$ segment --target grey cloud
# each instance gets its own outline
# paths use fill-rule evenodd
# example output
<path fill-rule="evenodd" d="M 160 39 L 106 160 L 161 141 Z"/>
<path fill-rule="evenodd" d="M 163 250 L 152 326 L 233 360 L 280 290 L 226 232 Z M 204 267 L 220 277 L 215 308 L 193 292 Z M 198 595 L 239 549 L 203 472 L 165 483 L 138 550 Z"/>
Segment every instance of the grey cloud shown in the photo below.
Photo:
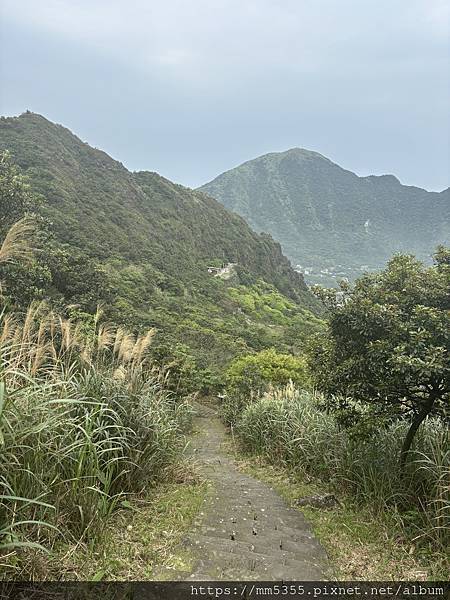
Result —
<path fill-rule="evenodd" d="M 436 189 L 448 186 L 449 2 L 445 0 L 196 0 L 128 0 L 40 0 L 2 0 L 1 70 L 6 84 L 0 98 L 3 113 L 30 108 L 72 127 L 94 145 L 105 148 L 130 167 L 155 169 L 182 183 L 198 185 L 227 168 L 263 152 L 283 149 L 289 145 L 312 147 L 356 172 L 395 172 L 402 181 Z M 19 51 L 13 40 L 23 40 Z"/>

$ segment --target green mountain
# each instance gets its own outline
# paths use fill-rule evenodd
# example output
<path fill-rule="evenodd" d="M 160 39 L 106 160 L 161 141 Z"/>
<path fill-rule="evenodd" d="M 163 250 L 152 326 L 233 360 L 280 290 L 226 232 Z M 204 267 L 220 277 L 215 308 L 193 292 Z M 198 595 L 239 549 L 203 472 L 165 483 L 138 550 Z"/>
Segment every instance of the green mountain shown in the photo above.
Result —
<path fill-rule="evenodd" d="M 241 217 L 228 211 L 220 203 L 203 193 L 176 185 L 153 172 L 130 173 L 121 163 L 83 142 L 67 129 L 33 113 L 26 113 L 18 117 L 0 119 L 0 150 L 6 149 L 29 179 L 32 189 L 44 198 L 39 211 L 46 223 L 50 240 L 33 275 L 27 274 L 21 278 L 28 281 L 16 293 L 16 300 L 39 294 L 60 307 L 71 303 L 73 311 L 92 313 L 99 298 L 103 301 L 108 317 L 138 330 L 150 326 L 158 327 L 157 346 L 161 354 L 193 356 L 202 369 L 212 364 L 218 369 L 235 353 L 272 345 L 295 350 L 305 333 L 318 324 L 310 310 L 317 311 L 317 305 L 300 274 L 294 271 L 278 245 L 269 235 L 254 233 Z M 232 265 L 223 275 L 208 272 L 208 267 L 220 267 L 223 263 Z M 10 285 L 10 289 L 22 282 L 18 275 Z"/>
<path fill-rule="evenodd" d="M 331 283 L 340 277 L 354 277 L 363 270 L 379 269 L 394 252 L 410 252 L 427 261 L 437 244 L 450 241 L 450 189 L 437 193 L 410 186 L 404 186 L 392 175 L 360 177 L 342 168 L 320 154 L 302 149 L 295 148 L 285 152 L 268 154 L 245 163 L 224 173 L 200 188 L 223 203 L 228 208 L 243 216 L 256 231 L 266 231 L 281 243 L 284 252 L 304 273 L 310 282 Z"/>

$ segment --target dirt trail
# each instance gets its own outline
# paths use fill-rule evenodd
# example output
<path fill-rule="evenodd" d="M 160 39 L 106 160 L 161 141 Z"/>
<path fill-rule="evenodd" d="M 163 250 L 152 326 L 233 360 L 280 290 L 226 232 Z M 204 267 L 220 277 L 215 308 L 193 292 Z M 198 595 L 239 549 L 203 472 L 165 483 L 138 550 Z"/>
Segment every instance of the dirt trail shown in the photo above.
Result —
<path fill-rule="evenodd" d="M 226 431 L 214 409 L 198 404 L 195 425 L 199 433 L 192 439 L 190 451 L 201 474 L 213 484 L 202 510 L 182 545 L 193 557 L 193 570 L 189 573 L 170 573 L 170 579 L 219 580 L 323 580 L 327 562 L 325 552 L 313 535 L 308 524 L 300 512 L 288 506 L 282 498 L 268 485 L 237 470 L 232 457 L 223 447 L 226 437 Z"/>

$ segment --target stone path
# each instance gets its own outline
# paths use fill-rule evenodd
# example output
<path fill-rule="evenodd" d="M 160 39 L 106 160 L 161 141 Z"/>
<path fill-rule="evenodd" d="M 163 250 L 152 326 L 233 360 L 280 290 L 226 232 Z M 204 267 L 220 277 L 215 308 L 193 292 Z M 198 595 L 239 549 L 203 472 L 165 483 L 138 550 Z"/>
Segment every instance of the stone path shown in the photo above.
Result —
<path fill-rule="evenodd" d="M 212 482 L 211 491 L 192 529 L 182 544 L 194 558 L 194 571 L 187 573 L 171 574 L 171 579 L 216 580 L 323 580 L 327 564 L 325 552 L 313 535 L 307 522 L 299 511 L 291 507 L 268 485 L 237 470 L 232 457 L 222 446 L 226 438 L 226 429 L 212 408 L 198 405 L 195 425 L 199 433 L 193 438 L 190 450 L 202 475 Z"/>

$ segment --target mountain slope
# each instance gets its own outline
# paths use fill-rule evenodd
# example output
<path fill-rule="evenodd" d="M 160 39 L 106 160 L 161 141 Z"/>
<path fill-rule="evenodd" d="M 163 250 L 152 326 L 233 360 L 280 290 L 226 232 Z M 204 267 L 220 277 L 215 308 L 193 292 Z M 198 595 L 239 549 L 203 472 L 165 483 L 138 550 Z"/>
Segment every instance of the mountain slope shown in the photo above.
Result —
<path fill-rule="evenodd" d="M 55 301 L 77 304 L 84 310 L 92 311 L 99 294 L 107 306 L 108 316 L 138 329 L 152 324 L 160 329 L 160 340 L 202 349 L 205 363 L 215 351 L 218 362 L 240 348 L 264 346 L 264 335 L 271 344 L 284 343 L 284 328 L 273 329 L 261 316 L 246 315 L 231 288 L 238 291 L 244 285 L 255 294 L 265 295 L 268 303 L 271 294 L 283 295 L 286 314 L 302 314 L 305 325 L 312 315 L 305 309 L 317 306 L 300 275 L 293 270 L 278 245 L 267 235 L 254 233 L 241 217 L 227 211 L 220 203 L 204 194 L 174 184 L 153 172 L 131 173 L 120 163 L 80 140 L 67 129 L 33 113 L 27 113 L 18 117 L 0 119 L 0 150 L 8 149 L 29 178 L 33 188 L 46 199 L 40 211 L 50 223 L 57 249 L 47 261 L 53 279 L 44 293 Z M 232 280 L 226 282 L 208 274 L 208 266 L 235 262 Z M 89 274 L 87 264 L 93 265 Z"/>
<path fill-rule="evenodd" d="M 281 243 L 283 250 L 294 263 L 313 271 L 313 280 L 324 269 L 352 276 L 365 264 L 370 268 L 380 268 L 395 251 L 412 252 L 422 259 L 427 259 L 437 244 L 450 240 L 450 189 L 440 193 L 428 192 L 422 189 L 403 185 L 392 175 L 360 177 L 340 167 L 318 153 L 296 148 L 285 152 L 268 154 L 245 163 L 223 174 L 200 188 L 219 200 L 228 208 L 243 216 L 255 230 L 268 232 Z"/>

